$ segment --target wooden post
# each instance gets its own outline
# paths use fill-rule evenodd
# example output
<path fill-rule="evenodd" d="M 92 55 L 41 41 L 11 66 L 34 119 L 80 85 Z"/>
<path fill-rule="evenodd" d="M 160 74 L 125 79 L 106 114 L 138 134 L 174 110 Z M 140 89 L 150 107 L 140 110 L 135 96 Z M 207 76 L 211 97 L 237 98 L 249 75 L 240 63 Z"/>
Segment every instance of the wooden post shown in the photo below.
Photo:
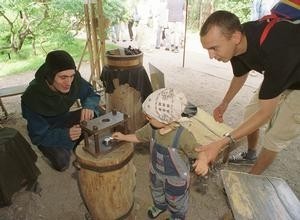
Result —
<path fill-rule="evenodd" d="M 185 20 L 184 35 L 184 45 L 183 56 L 183 60 L 182 67 L 185 67 L 185 63 L 186 47 L 186 36 L 188 21 L 187 23 L 188 15 L 188 6 L 189 2 L 190 1 L 186 0 L 185 7 Z"/>
<path fill-rule="evenodd" d="M 98 54 L 100 57 L 100 64 L 101 70 L 104 64 L 105 50 L 105 45 L 106 31 L 106 27 L 105 22 L 106 20 L 104 16 L 102 4 L 102 0 L 98 0 L 97 4 L 98 6 L 98 12 L 99 24 L 98 29 L 99 27 L 98 35 L 99 33 L 100 43 L 99 54 Z M 99 77 L 100 79 L 101 72 L 99 73 Z"/>
<path fill-rule="evenodd" d="M 104 64 L 105 46 L 105 18 L 103 12 L 102 4 L 102 0 L 86 0 L 84 5 L 85 19 L 86 23 L 87 41 L 87 46 L 89 51 L 90 57 L 91 74 L 89 79 L 95 90 L 97 86 L 102 87 L 99 83 L 100 76 L 102 68 Z"/>

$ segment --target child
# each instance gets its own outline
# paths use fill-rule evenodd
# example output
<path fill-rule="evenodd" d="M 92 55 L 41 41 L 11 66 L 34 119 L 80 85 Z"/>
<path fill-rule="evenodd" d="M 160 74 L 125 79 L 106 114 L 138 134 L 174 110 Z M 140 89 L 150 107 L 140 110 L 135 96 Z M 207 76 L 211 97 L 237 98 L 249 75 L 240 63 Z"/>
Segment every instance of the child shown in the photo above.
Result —
<path fill-rule="evenodd" d="M 119 132 L 114 133 L 112 136 L 114 139 L 137 143 L 150 141 L 150 171 L 151 192 L 154 205 L 148 209 L 148 216 L 153 219 L 168 209 L 171 214 L 170 220 L 179 220 L 184 219 L 188 209 L 188 193 L 190 178 L 190 174 L 189 157 L 198 158 L 193 166 L 197 168 L 197 174 L 205 175 L 209 169 L 206 160 L 206 155 L 201 152 L 195 156 L 195 147 L 199 146 L 196 141 L 195 137 L 186 129 L 180 125 L 181 116 L 187 103 L 185 96 L 181 93 L 178 93 L 172 89 L 163 88 L 155 91 L 147 97 L 142 106 L 145 115 L 149 123 L 132 134 L 125 135 Z"/>

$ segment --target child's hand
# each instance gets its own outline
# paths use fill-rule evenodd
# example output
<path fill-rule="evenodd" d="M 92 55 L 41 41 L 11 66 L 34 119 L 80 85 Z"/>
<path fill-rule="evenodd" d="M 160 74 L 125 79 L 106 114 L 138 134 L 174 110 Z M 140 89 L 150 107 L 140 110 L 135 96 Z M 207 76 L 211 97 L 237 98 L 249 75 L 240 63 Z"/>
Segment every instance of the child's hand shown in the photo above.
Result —
<path fill-rule="evenodd" d="M 208 164 L 206 160 L 197 159 L 193 165 L 192 165 L 196 174 L 199 175 L 203 176 L 207 174 L 209 169 L 209 168 Z"/>
<path fill-rule="evenodd" d="M 116 140 L 124 140 L 125 139 L 125 135 L 120 132 L 116 132 L 112 134 L 112 138 Z"/>

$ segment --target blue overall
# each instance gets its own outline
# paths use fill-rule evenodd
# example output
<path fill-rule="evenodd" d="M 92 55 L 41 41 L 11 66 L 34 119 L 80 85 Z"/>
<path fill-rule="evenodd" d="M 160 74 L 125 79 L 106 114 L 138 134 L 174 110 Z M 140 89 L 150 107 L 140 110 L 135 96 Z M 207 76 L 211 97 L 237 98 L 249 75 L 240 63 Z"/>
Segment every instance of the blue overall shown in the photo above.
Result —
<path fill-rule="evenodd" d="M 151 192 L 154 204 L 158 208 L 162 210 L 169 210 L 171 214 L 172 219 L 184 219 L 188 208 L 188 191 L 190 178 L 189 173 L 190 168 L 188 164 L 181 158 L 178 152 L 178 141 L 182 132 L 184 128 L 183 127 L 179 127 L 176 132 L 171 147 L 167 148 L 160 145 L 155 141 L 155 130 L 152 131 L 152 138 L 150 144 L 151 161 L 150 168 L 150 172 Z"/>

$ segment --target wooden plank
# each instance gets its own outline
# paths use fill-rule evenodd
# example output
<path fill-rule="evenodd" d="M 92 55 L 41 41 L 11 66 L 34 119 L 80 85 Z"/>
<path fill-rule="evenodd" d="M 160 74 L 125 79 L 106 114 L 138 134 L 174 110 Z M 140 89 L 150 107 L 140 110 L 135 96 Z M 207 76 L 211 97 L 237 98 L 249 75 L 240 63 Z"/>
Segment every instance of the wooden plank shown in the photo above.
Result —
<path fill-rule="evenodd" d="M 272 184 L 276 190 L 278 197 L 282 203 L 285 207 L 292 219 L 300 219 L 300 203 L 298 199 L 294 193 L 285 181 L 279 178 L 272 178 L 271 183 L 272 181 Z"/>
<path fill-rule="evenodd" d="M 299 219 L 300 213 L 300 202 L 284 180 L 279 178 L 253 175 L 244 173 L 226 170 L 222 170 L 221 174 L 223 182 L 235 220 L 244 219 L 262 219 L 264 220 Z"/>
<path fill-rule="evenodd" d="M 2 88 L 0 90 L 0 98 L 2 98 L 12 96 L 18 95 L 24 93 L 24 92 L 26 89 L 28 85 L 26 84 L 22 85 L 14 86 Z"/>
<path fill-rule="evenodd" d="M 189 131 L 193 133 L 197 141 L 200 145 L 205 145 L 217 140 L 223 137 L 224 134 L 232 131 L 232 128 L 227 125 L 223 123 L 216 122 L 213 117 L 210 114 L 199 108 L 197 108 L 197 114 L 191 118 L 190 117 L 190 122 L 186 123 L 182 125 L 187 128 Z M 223 163 L 227 163 L 229 152 L 240 146 L 242 142 L 240 140 L 233 146 L 226 146 L 218 156 L 215 161 L 219 161 L 221 158 L 223 161 Z"/>
<path fill-rule="evenodd" d="M 28 85 L 26 84 L 22 85 L 14 86 L 2 88 L 0 90 L 0 106 L 1 108 L 4 113 L 5 117 L 9 116 L 8 115 L 8 113 L 1 98 L 23 94 L 26 89 Z"/>
<path fill-rule="evenodd" d="M 199 108 L 198 109 L 197 114 L 191 118 L 190 117 L 190 122 L 184 123 L 184 127 L 185 127 L 194 134 L 195 137 L 199 144 L 204 145 L 218 139 L 224 135 L 222 134 L 232 131 L 232 128 L 225 124 L 216 122 L 212 116 L 210 114 Z"/>
<path fill-rule="evenodd" d="M 126 114 L 129 116 L 128 122 L 127 123 L 129 132 L 133 133 L 137 129 L 142 127 L 146 122 L 146 120 L 142 111 L 141 95 L 140 92 L 135 89 L 131 87 L 127 83 L 125 84 L 119 85 L 119 80 L 117 79 L 113 81 L 115 89 L 112 94 L 107 94 L 107 111 L 111 111 L 112 109 L 116 109 L 116 110 Z"/>
<path fill-rule="evenodd" d="M 149 64 L 150 75 L 151 83 L 153 91 L 157 90 L 161 88 L 165 88 L 164 73 L 161 71 L 156 67 L 150 63 Z"/>

